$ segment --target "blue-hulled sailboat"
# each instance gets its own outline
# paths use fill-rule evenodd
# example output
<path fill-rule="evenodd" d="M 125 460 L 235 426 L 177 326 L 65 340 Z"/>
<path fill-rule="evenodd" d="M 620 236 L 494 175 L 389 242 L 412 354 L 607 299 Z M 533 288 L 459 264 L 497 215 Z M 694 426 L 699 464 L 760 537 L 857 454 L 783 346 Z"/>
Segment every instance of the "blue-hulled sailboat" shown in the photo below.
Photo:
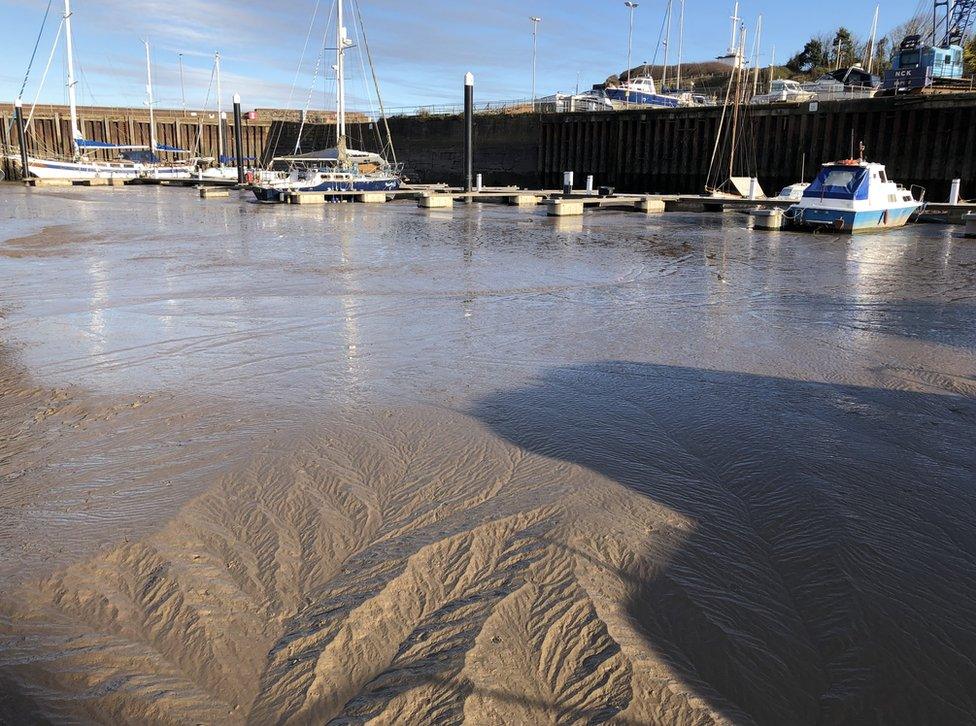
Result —
<path fill-rule="evenodd" d="M 287 192 L 393 191 L 401 186 L 402 165 L 388 162 L 382 155 L 348 148 L 346 129 L 346 107 L 344 69 L 346 52 L 354 43 L 347 36 L 343 21 L 343 0 L 338 0 L 336 28 L 336 65 L 337 79 L 336 112 L 337 143 L 335 148 L 309 153 L 274 158 L 274 162 L 286 164 L 289 170 L 270 180 L 266 180 L 251 188 L 259 201 L 283 201 Z"/>

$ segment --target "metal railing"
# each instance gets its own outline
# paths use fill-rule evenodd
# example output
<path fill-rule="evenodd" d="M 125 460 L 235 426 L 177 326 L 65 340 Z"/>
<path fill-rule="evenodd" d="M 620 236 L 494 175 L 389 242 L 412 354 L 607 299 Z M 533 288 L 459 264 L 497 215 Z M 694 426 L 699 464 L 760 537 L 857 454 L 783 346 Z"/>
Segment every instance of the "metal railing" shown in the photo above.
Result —
<path fill-rule="evenodd" d="M 416 106 L 388 107 L 387 112 L 388 116 L 438 116 L 460 115 L 464 112 L 463 103 L 453 104 L 436 104 Z M 531 98 L 509 100 L 498 100 L 475 103 L 474 108 L 475 113 L 486 114 L 527 113 L 532 112 L 534 103 Z M 542 99 L 536 99 L 535 104 L 539 103 Z"/>

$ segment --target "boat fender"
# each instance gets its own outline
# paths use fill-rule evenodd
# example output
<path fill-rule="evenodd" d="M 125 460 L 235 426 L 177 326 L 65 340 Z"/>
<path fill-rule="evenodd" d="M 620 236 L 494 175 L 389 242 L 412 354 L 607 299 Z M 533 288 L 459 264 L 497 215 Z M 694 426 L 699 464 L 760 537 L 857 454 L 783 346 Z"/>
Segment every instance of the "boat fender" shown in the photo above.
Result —
<path fill-rule="evenodd" d="M 249 171 L 245 173 L 245 181 L 249 184 L 253 183 L 254 181 L 254 173 L 250 171 Z"/>

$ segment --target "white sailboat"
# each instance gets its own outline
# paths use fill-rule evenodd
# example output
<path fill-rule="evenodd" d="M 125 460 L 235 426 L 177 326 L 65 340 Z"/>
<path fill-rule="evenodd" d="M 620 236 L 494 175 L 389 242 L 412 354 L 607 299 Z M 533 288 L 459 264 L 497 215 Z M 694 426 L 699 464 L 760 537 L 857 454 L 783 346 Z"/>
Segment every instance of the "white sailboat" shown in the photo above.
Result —
<path fill-rule="evenodd" d="M 147 178 L 190 178 L 192 174 L 192 164 L 168 164 L 159 162 L 158 152 L 184 153 L 179 149 L 157 143 L 154 117 L 151 68 L 148 42 L 146 42 L 147 66 L 147 93 L 150 123 L 150 145 L 119 145 L 84 138 L 79 127 L 75 85 L 72 26 L 72 13 L 69 0 L 65 0 L 62 22 L 65 35 L 66 83 L 69 106 L 72 153 L 69 157 L 60 157 L 54 154 L 28 157 L 28 171 L 33 177 L 78 180 L 101 178 L 119 178 L 124 179 Z M 117 151 L 120 155 L 120 160 L 108 161 L 96 159 L 91 155 L 98 151 Z M 19 155 L 8 155 L 20 164 Z"/>
<path fill-rule="evenodd" d="M 346 123 L 345 54 L 354 44 L 347 34 L 343 19 L 343 0 L 337 0 L 336 41 L 336 147 L 306 154 L 278 157 L 272 161 L 288 164 L 290 171 L 270 180 L 265 180 L 252 187 L 257 199 L 263 201 L 281 201 L 285 192 L 302 191 L 388 191 L 398 189 L 401 183 L 401 166 L 387 161 L 382 155 L 348 148 Z"/>

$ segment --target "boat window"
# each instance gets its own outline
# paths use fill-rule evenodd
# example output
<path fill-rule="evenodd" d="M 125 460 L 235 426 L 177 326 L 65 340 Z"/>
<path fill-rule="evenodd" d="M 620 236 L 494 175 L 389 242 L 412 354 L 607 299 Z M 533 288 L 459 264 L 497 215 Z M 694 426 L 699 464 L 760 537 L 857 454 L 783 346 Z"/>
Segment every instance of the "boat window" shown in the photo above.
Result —
<path fill-rule="evenodd" d="M 822 170 L 814 181 L 804 193 L 804 197 L 810 198 L 828 195 L 838 198 L 866 198 L 867 190 L 864 183 L 868 177 L 868 170 L 858 166 L 851 167 L 845 166 L 843 167 L 829 167 Z"/>
<path fill-rule="evenodd" d="M 849 187 L 855 179 L 855 171 L 851 170 L 831 170 L 821 184 L 828 187 Z"/>
<path fill-rule="evenodd" d="M 879 176 L 881 181 L 887 183 L 888 179 L 887 179 L 885 170 L 880 170 L 879 172 Z"/>

